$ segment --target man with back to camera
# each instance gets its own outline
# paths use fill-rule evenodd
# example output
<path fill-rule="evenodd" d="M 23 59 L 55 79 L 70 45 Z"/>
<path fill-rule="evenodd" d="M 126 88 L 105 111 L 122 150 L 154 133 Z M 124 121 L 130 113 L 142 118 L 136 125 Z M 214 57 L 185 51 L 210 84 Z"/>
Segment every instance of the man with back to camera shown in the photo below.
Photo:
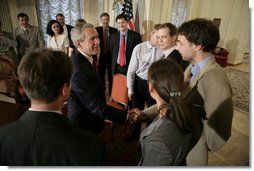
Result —
<path fill-rule="evenodd" d="M 99 35 L 100 43 L 100 48 L 101 50 L 99 59 L 98 70 L 102 81 L 104 85 L 104 88 L 106 88 L 105 83 L 105 79 L 106 71 L 107 69 L 108 74 L 107 74 L 109 86 L 109 94 L 111 94 L 112 84 L 111 57 L 109 54 L 109 49 L 110 41 L 109 43 L 110 37 L 113 33 L 117 32 L 117 29 L 113 27 L 109 26 L 110 18 L 109 14 L 105 12 L 100 15 L 100 19 L 102 23 L 102 26 L 98 27 L 96 27 L 96 29 Z"/>
<path fill-rule="evenodd" d="M 62 105 L 67 99 L 71 90 L 70 81 L 72 71 L 72 67 L 70 59 L 65 53 L 57 51 L 52 51 L 45 48 L 41 48 L 31 52 L 22 59 L 19 68 L 19 76 L 26 93 L 31 100 L 31 108 L 23 114 L 23 116 L 17 121 L 0 128 L 0 165 L 15 166 L 85 166 L 105 165 L 107 160 L 106 146 L 98 137 L 91 133 L 74 126 L 67 118 L 63 116 L 61 111 Z"/>

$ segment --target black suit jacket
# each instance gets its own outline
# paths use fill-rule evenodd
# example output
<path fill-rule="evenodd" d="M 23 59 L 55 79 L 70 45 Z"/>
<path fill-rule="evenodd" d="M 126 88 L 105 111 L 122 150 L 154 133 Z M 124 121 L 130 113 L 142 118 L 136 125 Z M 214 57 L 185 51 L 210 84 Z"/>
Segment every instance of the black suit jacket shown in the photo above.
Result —
<path fill-rule="evenodd" d="M 68 35 L 69 43 L 69 47 L 73 48 L 74 49 L 75 48 L 73 42 L 71 38 L 71 31 L 73 27 L 74 26 L 68 25 L 66 24 Z"/>
<path fill-rule="evenodd" d="M 137 44 L 142 43 L 142 39 L 140 34 L 137 32 L 130 30 L 128 30 L 127 37 L 126 48 L 126 52 L 125 56 L 126 58 L 126 62 L 127 68 L 128 68 L 130 60 L 132 53 L 132 52 L 134 48 Z M 112 74 L 116 73 L 115 72 L 116 67 L 117 63 L 118 54 L 119 50 L 120 36 L 120 32 L 116 32 L 115 34 L 114 32 L 110 38 L 110 53 L 112 57 Z"/>
<path fill-rule="evenodd" d="M 188 67 L 189 63 L 188 61 L 183 60 L 182 56 L 179 52 L 178 50 L 174 50 L 166 57 L 174 60 L 181 66 L 181 67 L 184 72 L 187 67 Z"/>
<path fill-rule="evenodd" d="M 109 51 L 108 54 L 104 54 L 104 45 L 103 32 L 103 28 L 101 25 L 100 27 L 96 27 L 96 29 L 99 35 L 100 43 L 100 47 L 101 51 L 99 59 L 99 68 L 104 69 L 106 69 L 106 66 L 111 64 L 111 59 L 109 55 Z M 108 47 L 109 49 L 110 41 L 110 37 L 113 33 L 117 32 L 117 29 L 112 27 L 109 27 L 109 31 L 107 32 L 109 32 L 108 43 Z"/>
<path fill-rule="evenodd" d="M 123 122 L 125 121 L 127 116 L 127 112 L 116 109 L 107 105 L 106 106 L 106 101 L 104 89 L 103 85 L 97 72 L 92 65 L 85 56 L 84 56 L 76 49 L 72 55 L 71 58 L 73 66 L 73 74 L 71 80 L 71 87 L 72 85 L 70 96 L 68 102 L 68 118 L 78 126 L 84 129 L 92 131 L 99 135 L 104 125 L 104 120 L 109 119 L 114 121 Z"/>
<path fill-rule="evenodd" d="M 97 136 L 92 133 L 73 126 L 71 122 L 66 118 L 58 113 L 48 112 L 26 111 L 19 120 L 0 128 L 0 165 L 15 166 L 66 166 L 64 165 L 73 166 L 77 166 L 88 165 L 86 166 L 105 165 L 108 160 L 105 145 Z"/>

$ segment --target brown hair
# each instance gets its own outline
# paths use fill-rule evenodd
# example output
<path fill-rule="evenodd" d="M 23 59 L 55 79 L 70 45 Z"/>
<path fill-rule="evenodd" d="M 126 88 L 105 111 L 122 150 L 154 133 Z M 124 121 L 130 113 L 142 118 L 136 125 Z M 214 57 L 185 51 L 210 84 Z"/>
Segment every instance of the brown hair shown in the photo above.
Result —
<path fill-rule="evenodd" d="M 9 68 L 14 68 L 14 65 L 11 59 L 8 58 L 3 56 L 3 55 L 0 54 L 0 76 L 2 76 L 6 71 L 7 66 L 11 67 Z"/>
<path fill-rule="evenodd" d="M 161 25 L 162 24 L 156 24 L 153 26 L 153 30 L 158 30 Z"/>
<path fill-rule="evenodd" d="M 196 45 L 201 45 L 204 52 L 212 52 L 216 47 L 220 39 L 220 35 L 218 27 L 210 20 L 209 20 L 202 18 L 198 18 L 196 19 L 185 22 L 179 27 L 178 32 L 179 35 L 184 35 L 186 38 L 190 43 L 194 43 Z"/>
<path fill-rule="evenodd" d="M 158 29 L 164 28 L 168 28 L 169 30 L 169 35 L 172 36 L 177 35 L 177 29 L 175 25 L 171 23 L 164 23 L 160 25 Z"/>
<path fill-rule="evenodd" d="M 110 18 L 109 14 L 107 12 L 103 12 L 100 16 L 100 18 L 101 18 L 105 16 L 109 18 Z"/>
<path fill-rule="evenodd" d="M 162 109 L 167 108 L 167 112 L 166 115 L 170 120 L 174 122 L 181 132 L 186 133 L 190 133 L 192 128 L 190 121 L 191 115 L 190 111 L 187 105 L 183 102 L 181 97 L 181 93 L 184 87 L 184 79 L 183 72 L 181 68 L 177 63 L 177 62 L 171 59 L 162 59 L 158 61 L 153 63 L 150 67 L 148 73 L 148 79 L 150 83 L 154 86 L 154 88 L 158 93 L 161 98 L 165 101 L 166 101 L 166 104 L 159 106 L 159 111 Z"/>
<path fill-rule="evenodd" d="M 22 59 L 18 70 L 19 74 L 20 81 L 25 90 L 28 97 L 32 100 L 36 100 L 47 103 L 50 103 L 56 100 L 59 96 L 60 91 L 62 87 L 63 87 L 65 83 L 69 84 L 72 72 L 72 65 L 70 59 L 64 52 L 58 51 L 54 51 L 44 48 L 39 48 L 24 56 Z"/>

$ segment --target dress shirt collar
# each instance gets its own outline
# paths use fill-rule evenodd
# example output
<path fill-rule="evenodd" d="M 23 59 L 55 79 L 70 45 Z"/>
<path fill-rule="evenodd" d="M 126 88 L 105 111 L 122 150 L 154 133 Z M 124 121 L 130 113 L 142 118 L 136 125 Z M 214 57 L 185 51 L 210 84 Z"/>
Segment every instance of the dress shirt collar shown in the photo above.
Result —
<path fill-rule="evenodd" d="M 22 30 L 24 31 L 29 30 L 29 24 L 27 27 L 21 26 Z"/>
<path fill-rule="evenodd" d="M 120 36 L 124 35 L 127 36 L 128 34 L 128 29 L 124 32 L 120 32 Z"/>
<path fill-rule="evenodd" d="M 84 53 L 79 49 L 76 49 L 90 62 L 93 66 L 93 60 L 92 56 L 87 55 Z"/>
<path fill-rule="evenodd" d="M 103 27 L 103 31 L 106 32 L 104 31 L 109 31 L 109 27 Z"/>
<path fill-rule="evenodd" d="M 173 51 L 175 50 L 175 46 L 167 50 L 163 50 L 163 54 L 165 54 L 165 58 Z"/>
<path fill-rule="evenodd" d="M 45 110 L 39 109 L 29 108 L 29 111 L 44 112 L 50 112 L 55 113 L 62 114 L 62 112 L 57 110 Z"/>
<path fill-rule="evenodd" d="M 152 46 L 152 44 L 148 41 L 146 42 L 148 49 L 153 49 L 151 48 L 155 47 L 157 46 Z"/>
<path fill-rule="evenodd" d="M 197 75 L 204 66 L 205 64 L 209 62 L 212 58 L 211 56 L 209 57 L 208 57 L 204 59 L 192 67 L 191 71 L 192 73 L 193 78 Z"/>

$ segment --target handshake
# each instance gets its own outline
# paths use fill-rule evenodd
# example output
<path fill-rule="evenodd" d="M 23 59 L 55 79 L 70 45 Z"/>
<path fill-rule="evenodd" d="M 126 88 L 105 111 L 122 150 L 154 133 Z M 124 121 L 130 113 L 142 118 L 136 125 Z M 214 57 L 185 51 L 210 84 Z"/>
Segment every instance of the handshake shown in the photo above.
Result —
<path fill-rule="evenodd" d="M 143 117 L 144 117 L 144 113 L 139 109 L 138 108 L 134 108 L 128 111 L 128 115 L 129 115 L 127 120 L 125 121 L 129 124 L 132 124 L 137 123 L 141 121 L 142 121 Z M 105 119 L 104 122 L 112 127 L 113 125 L 113 121 L 109 120 L 110 119 Z"/>
<path fill-rule="evenodd" d="M 128 122 L 132 124 L 135 123 L 142 121 L 143 117 L 144 117 L 144 113 L 139 109 L 138 108 L 134 108 L 128 111 L 129 116 L 128 118 Z"/>

